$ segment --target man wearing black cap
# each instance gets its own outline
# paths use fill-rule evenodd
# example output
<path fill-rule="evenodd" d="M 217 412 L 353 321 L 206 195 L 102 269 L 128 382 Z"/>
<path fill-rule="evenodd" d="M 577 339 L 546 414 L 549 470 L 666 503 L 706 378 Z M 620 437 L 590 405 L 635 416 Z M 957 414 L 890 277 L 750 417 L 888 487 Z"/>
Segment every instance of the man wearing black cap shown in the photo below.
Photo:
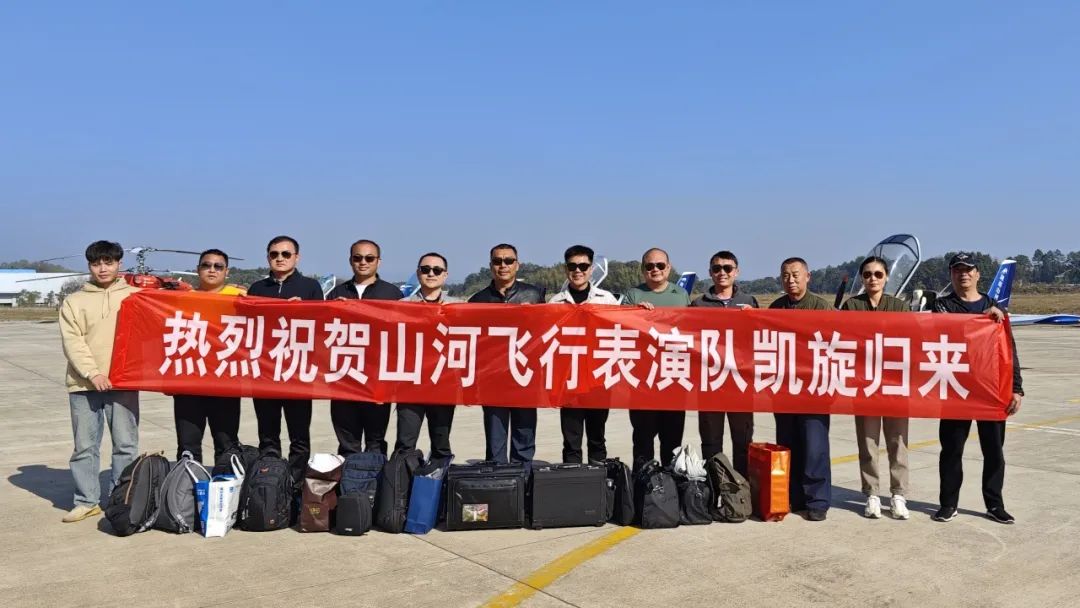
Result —
<path fill-rule="evenodd" d="M 939 459 L 940 487 L 940 508 L 932 519 L 946 523 L 956 517 L 959 495 L 963 477 L 962 464 L 963 449 L 970 431 L 972 420 L 941 419 L 939 429 L 941 451 Z M 962 252 L 950 257 L 949 266 L 953 293 L 938 299 L 934 307 L 934 313 L 986 314 L 1000 323 L 1005 315 L 990 297 L 978 290 L 979 272 L 971 255 Z M 977 425 L 983 458 L 982 490 L 988 518 L 1003 524 L 1012 524 L 1015 520 L 1004 508 L 1002 493 L 1005 467 L 1003 448 L 1006 427 L 1004 421 L 978 421 Z M 1006 409 L 1007 415 L 1014 415 L 1019 409 L 1023 395 L 1021 371 L 1011 330 L 1009 335 L 1013 356 L 1013 395 Z"/>

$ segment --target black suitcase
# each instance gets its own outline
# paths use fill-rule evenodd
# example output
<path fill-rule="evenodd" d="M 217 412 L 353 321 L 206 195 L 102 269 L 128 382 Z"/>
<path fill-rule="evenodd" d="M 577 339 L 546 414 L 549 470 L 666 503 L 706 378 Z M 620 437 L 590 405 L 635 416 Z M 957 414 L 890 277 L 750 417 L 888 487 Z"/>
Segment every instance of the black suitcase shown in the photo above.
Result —
<path fill-rule="evenodd" d="M 589 526 L 600 526 L 607 522 L 607 467 L 602 465 L 582 464 L 552 464 L 533 467 L 530 496 L 530 526 L 535 529 L 554 527 Z"/>
<path fill-rule="evenodd" d="M 524 464 L 497 464 L 490 461 L 477 464 L 451 465 L 446 478 L 447 498 L 446 527 L 448 531 L 523 527 L 525 518 L 526 471 Z"/>

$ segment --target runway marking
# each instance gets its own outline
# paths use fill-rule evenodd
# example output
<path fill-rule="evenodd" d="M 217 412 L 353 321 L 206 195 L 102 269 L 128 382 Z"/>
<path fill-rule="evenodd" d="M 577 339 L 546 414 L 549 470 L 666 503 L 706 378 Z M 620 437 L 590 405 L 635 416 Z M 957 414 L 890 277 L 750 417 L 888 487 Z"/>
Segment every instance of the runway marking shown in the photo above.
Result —
<path fill-rule="evenodd" d="M 624 541 L 637 535 L 641 530 L 634 527 L 623 527 L 566 553 L 542 566 L 504 592 L 482 605 L 486 608 L 506 608 L 516 606 L 570 572 L 580 565 L 602 554 Z M 1006 431 L 1019 430 L 1037 430 L 1080 435 L 1080 429 L 1063 429 L 1053 426 L 1069 422 L 1080 421 L 1080 416 L 1070 416 L 1030 423 L 1008 422 Z M 938 439 L 931 439 L 908 444 L 908 450 L 929 447 L 939 443 Z M 859 461 L 857 453 L 830 459 L 833 465 Z M 886 449 L 882 448 L 879 453 L 885 453 Z"/>
<path fill-rule="evenodd" d="M 575 549 L 546 564 L 522 580 L 516 583 L 508 590 L 483 605 L 488 608 L 502 608 L 515 606 L 551 584 L 578 566 L 641 532 L 640 528 L 622 527 L 614 531 Z"/>

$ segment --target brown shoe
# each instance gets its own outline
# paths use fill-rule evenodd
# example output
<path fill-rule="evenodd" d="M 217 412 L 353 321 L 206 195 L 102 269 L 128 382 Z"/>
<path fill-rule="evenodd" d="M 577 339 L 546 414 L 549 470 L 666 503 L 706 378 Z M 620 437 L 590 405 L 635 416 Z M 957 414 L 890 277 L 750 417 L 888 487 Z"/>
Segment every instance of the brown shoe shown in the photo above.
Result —
<path fill-rule="evenodd" d="M 72 523 L 84 520 L 90 517 L 101 515 L 102 513 L 100 506 L 96 505 L 91 506 L 79 505 L 72 509 L 62 518 L 62 522 L 67 523 Z"/>

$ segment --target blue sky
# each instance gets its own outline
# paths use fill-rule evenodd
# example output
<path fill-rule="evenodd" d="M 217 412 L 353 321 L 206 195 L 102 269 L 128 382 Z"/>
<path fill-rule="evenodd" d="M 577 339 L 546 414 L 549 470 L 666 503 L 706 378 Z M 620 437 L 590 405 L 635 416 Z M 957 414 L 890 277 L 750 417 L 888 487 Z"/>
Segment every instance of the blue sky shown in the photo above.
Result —
<path fill-rule="evenodd" d="M 518 245 L 523 261 L 554 263 L 567 245 L 582 242 L 615 259 L 637 258 L 648 246 L 666 247 L 679 269 L 704 270 L 711 252 L 724 247 L 739 254 L 745 279 L 774 273 L 781 258 L 800 254 L 817 267 L 851 259 L 894 231 L 916 233 L 929 255 L 964 247 L 1003 256 L 1045 248 L 1078 249 L 1080 181 L 1080 8 L 1074 3 L 791 3 L 471 2 L 331 3 L 42 3 L 6 3 L 0 10 L 0 260 L 38 259 L 79 252 L 92 239 L 188 250 L 218 246 L 256 266 L 270 237 L 285 232 L 301 240 L 302 271 L 347 273 L 347 245 L 357 238 L 372 238 L 384 246 L 384 277 L 402 279 L 427 249 L 446 253 L 454 281 L 486 264 L 488 246 L 504 240 Z M 184 258 L 161 256 L 157 266 L 192 266 Z"/>

